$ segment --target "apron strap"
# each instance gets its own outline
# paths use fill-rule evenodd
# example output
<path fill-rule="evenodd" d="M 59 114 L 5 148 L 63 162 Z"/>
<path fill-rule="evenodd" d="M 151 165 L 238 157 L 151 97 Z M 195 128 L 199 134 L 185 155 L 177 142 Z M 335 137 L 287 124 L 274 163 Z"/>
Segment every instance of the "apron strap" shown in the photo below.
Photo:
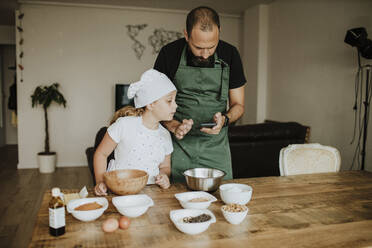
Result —
<path fill-rule="evenodd" d="M 228 99 L 228 94 L 223 94 L 223 92 L 228 92 L 229 88 L 229 65 L 221 59 L 217 59 L 219 58 L 215 59 L 215 64 L 218 64 L 221 69 L 221 78 L 220 80 L 221 84 L 220 91 L 220 95 L 219 99 L 220 101 L 224 101 Z M 227 80 L 227 84 L 222 82 L 226 82 Z"/>
<path fill-rule="evenodd" d="M 186 50 L 187 44 L 186 44 L 183 49 L 181 56 L 180 63 L 181 66 L 186 66 L 187 64 L 186 54 Z"/>

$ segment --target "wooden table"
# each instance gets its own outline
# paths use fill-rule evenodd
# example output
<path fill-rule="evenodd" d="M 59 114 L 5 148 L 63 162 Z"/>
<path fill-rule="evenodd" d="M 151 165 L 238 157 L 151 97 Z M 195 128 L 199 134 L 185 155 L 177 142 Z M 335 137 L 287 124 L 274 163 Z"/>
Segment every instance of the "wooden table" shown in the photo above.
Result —
<path fill-rule="evenodd" d="M 30 247 L 160 247 L 225 247 L 229 248 L 238 247 L 361 247 L 372 246 L 372 173 L 356 171 L 347 172 L 281 177 L 275 177 L 240 179 L 231 181 L 252 185 L 253 189 L 253 199 L 248 203 L 249 213 L 245 220 L 239 225 L 230 225 L 224 218 L 220 210 L 222 204 L 217 190 L 214 194 L 220 201 L 212 203 L 209 208 L 216 216 L 217 222 L 211 225 L 207 231 L 197 235 L 186 235 L 177 230 L 169 218 L 169 210 L 182 208 L 174 197 L 175 193 L 187 191 L 185 185 L 179 184 L 172 185 L 170 189 L 163 190 L 156 186 L 148 186 L 142 191 L 154 200 L 155 206 L 151 207 L 145 215 L 133 219 L 130 228 L 126 230 L 118 230 L 113 233 L 104 233 L 101 228 L 102 222 L 109 217 L 116 217 L 120 216 L 111 202 L 112 195 L 108 197 L 110 204 L 104 215 L 95 221 L 86 223 L 78 221 L 68 214 L 66 218 L 66 234 L 57 238 L 48 235 L 48 209 L 47 204 L 50 198 L 50 191 L 45 193 L 38 215 Z"/>

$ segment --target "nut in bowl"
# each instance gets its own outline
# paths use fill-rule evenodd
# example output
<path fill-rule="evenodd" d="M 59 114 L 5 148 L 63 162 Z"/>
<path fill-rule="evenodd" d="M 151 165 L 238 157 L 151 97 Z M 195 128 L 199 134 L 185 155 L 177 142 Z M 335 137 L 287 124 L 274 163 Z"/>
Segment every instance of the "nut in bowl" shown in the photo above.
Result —
<path fill-rule="evenodd" d="M 146 186 L 148 179 L 148 173 L 144 171 L 140 170 L 132 169 L 125 169 L 121 170 L 117 170 L 105 172 L 103 176 L 104 177 L 104 181 L 108 188 L 113 192 L 118 195 L 125 195 L 136 194 L 142 190 Z"/>
<path fill-rule="evenodd" d="M 133 195 L 114 197 L 112 198 L 112 202 L 115 207 L 119 212 L 121 214 L 128 217 L 132 217 L 132 218 L 140 216 L 145 213 L 148 209 L 150 207 L 154 205 L 153 201 L 150 197 L 145 194 L 140 194 L 138 195 Z"/>
<path fill-rule="evenodd" d="M 102 197 L 98 197 L 94 198 L 90 198 L 76 199 L 69 201 L 66 208 L 67 208 L 67 212 L 71 213 L 76 219 L 87 222 L 88 221 L 92 221 L 100 217 L 103 213 L 108 207 L 108 202 L 106 198 Z"/>
<path fill-rule="evenodd" d="M 222 199 L 226 204 L 230 204 L 232 203 L 244 205 L 248 203 L 251 199 L 253 190 L 251 186 L 245 184 L 231 183 L 227 183 L 229 184 L 224 184 L 219 186 L 221 200 Z"/>
<path fill-rule="evenodd" d="M 228 222 L 232 224 L 239 224 L 243 221 L 246 216 L 248 212 L 248 208 L 244 205 L 236 204 L 226 204 L 228 205 L 223 205 L 221 208 L 223 215 Z"/>
<path fill-rule="evenodd" d="M 192 192 L 187 192 L 175 194 L 176 199 L 180 202 L 181 206 L 186 209 L 205 209 L 209 207 L 211 203 L 217 201 L 217 199 L 212 195 L 206 192 L 202 191 L 194 191 Z"/>
<path fill-rule="evenodd" d="M 216 222 L 216 219 L 213 213 L 207 209 L 179 209 L 170 211 L 170 217 L 177 229 L 184 233 L 192 235 L 198 234 L 203 232 L 207 230 L 210 225 L 211 224 Z"/>

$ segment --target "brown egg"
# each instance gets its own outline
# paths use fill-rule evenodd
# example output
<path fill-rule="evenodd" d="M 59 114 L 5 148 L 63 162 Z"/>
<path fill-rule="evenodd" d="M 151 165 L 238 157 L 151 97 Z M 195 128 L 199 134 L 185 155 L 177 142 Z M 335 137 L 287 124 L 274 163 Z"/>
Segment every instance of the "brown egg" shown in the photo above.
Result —
<path fill-rule="evenodd" d="M 111 218 L 109 218 L 102 223 L 102 228 L 104 232 L 113 232 L 118 229 L 119 225 L 119 223 L 117 219 Z"/>
<path fill-rule="evenodd" d="M 129 218 L 125 216 L 121 216 L 119 220 L 119 226 L 121 229 L 125 229 L 129 228 L 130 224 L 130 222 L 131 222 Z"/>

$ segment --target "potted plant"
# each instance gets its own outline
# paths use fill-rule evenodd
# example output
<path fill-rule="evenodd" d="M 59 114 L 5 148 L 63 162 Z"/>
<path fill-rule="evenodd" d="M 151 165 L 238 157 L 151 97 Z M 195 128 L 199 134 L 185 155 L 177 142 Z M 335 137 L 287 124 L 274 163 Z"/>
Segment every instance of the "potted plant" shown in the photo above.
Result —
<path fill-rule="evenodd" d="M 32 107 L 39 105 L 43 106 L 45 121 L 45 132 L 44 151 L 38 153 L 38 159 L 39 169 L 40 173 L 50 173 L 54 172 L 56 164 L 56 152 L 50 151 L 49 141 L 48 114 L 47 110 L 53 101 L 59 105 L 66 107 L 66 101 L 63 95 L 58 91 L 59 83 L 54 83 L 49 86 L 38 86 L 34 92 L 31 96 L 32 102 Z"/>

